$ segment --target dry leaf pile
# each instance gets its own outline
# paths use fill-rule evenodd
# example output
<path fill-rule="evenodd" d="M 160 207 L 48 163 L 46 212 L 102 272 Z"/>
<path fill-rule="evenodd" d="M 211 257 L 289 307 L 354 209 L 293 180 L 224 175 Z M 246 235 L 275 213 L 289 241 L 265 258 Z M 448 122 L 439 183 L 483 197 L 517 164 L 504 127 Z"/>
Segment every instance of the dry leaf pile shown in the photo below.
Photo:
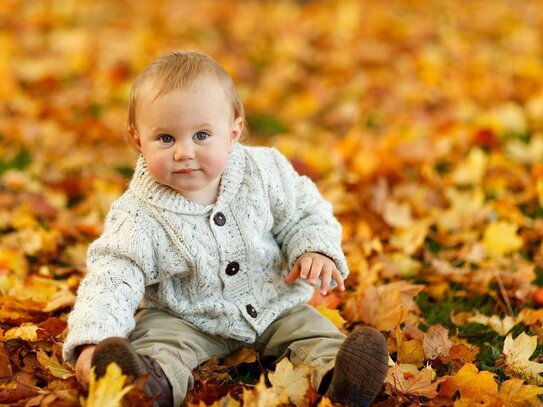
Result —
<path fill-rule="evenodd" d="M 109 206 L 125 189 L 136 156 L 122 140 L 128 93 L 134 76 L 154 57 L 176 48 L 198 49 L 213 55 L 232 73 L 244 101 L 252 134 L 248 142 L 279 146 L 300 172 L 313 178 L 333 205 L 344 227 L 344 247 L 351 271 L 347 291 L 313 299 L 312 303 L 346 333 L 361 324 L 371 325 L 387 335 L 391 357 L 389 374 L 377 405 L 483 406 L 539 406 L 543 387 L 543 291 L 543 204 L 543 3 L 539 0 L 512 1 L 412 0 L 219 1 L 51 0 L 35 1 L 3 0 L 0 9 L 0 405 L 33 406 L 114 406 L 125 392 L 125 405 L 151 405 L 140 389 L 142 383 L 132 383 L 113 368 L 87 392 L 78 385 L 72 369 L 61 360 L 61 346 L 77 286 L 84 275 L 87 244 L 99 235 Z M 246 349 L 226 360 L 211 360 L 196 371 L 196 385 L 189 398 L 190 406 L 332 406 L 308 386 L 306 365 L 295 368 L 285 360 L 272 374 L 254 352 Z"/>

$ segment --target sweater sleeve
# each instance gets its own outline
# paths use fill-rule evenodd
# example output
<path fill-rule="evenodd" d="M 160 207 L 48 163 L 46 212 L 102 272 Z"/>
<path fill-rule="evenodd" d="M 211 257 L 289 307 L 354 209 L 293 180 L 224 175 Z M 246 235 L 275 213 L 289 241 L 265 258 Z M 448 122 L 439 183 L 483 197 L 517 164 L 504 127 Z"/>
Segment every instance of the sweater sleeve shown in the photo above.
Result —
<path fill-rule="evenodd" d="M 274 222 L 272 232 L 288 259 L 289 268 L 293 267 L 298 257 L 309 252 L 318 252 L 332 259 L 344 278 L 348 275 L 348 269 L 345 257 L 341 248 L 342 233 L 340 224 L 334 216 L 332 210 L 332 205 L 322 197 L 314 183 L 308 177 L 299 175 L 288 160 L 278 151 L 272 148 L 273 169 L 270 173 L 270 198 Z"/>
<path fill-rule="evenodd" d="M 77 357 L 74 352 L 78 346 L 86 344 L 95 344 L 108 337 L 115 336 L 127 336 L 135 327 L 134 314 L 144 294 L 145 285 L 144 278 L 144 270 L 154 265 L 153 252 L 147 234 L 141 232 L 133 219 L 127 213 L 111 210 L 106 219 L 104 231 L 101 237 L 92 243 L 89 248 L 87 258 L 88 273 L 79 286 L 76 303 L 68 319 L 68 334 L 63 347 L 63 359 L 73 366 Z"/>

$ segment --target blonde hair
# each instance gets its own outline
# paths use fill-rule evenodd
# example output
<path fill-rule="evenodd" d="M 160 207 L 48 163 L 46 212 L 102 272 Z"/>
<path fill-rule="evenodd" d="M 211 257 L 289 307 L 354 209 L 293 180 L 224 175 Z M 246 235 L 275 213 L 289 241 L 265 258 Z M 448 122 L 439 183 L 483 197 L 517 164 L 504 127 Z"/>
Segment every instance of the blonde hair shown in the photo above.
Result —
<path fill-rule="evenodd" d="M 231 77 L 218 62 L 206 54 L 194 51 L 173 51 L 155 60 L 142 71 L 135 80 L 132 86 L 129 103 L 127 128 L 128 132 L 128 140 L 132 140 L 131 136 L 137 129 L 136 113 L 142 90 L 145 84 L 151 84 L 155 92 L 155 99 L 160 96 L 179 88 L 204 75 L 211 75 L 219 80 L 231 102 L 234 118 L 242 118 L 244 123 L 242 136 L 246 136 L 246 130 L 245 113 L 243 105 Z"/>

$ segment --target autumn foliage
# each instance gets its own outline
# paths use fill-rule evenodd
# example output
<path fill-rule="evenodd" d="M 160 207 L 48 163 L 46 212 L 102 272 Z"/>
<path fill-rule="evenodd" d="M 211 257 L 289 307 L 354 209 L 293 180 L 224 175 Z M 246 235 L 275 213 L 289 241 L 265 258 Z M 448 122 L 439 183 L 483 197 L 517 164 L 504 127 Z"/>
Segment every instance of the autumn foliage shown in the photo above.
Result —
<path fill-rule="evenodd" d="M 152 401 L 141 392 L 142 383 L 122 376 L 113 365 L 104 379 L 83 390 L 60 355 L 67 321 L 85 266 L 86 246 L 100 234 L 103 219 L 112 201 L 125 189 L 136 155 L 123 140 L 129 87 L 136 74 L 155 57 L 173 49 L 197 49 L 211 54 L 224 65 L 236 81 L 247 111 L 251 135 L 246 143 L 275 145 L 289 157 L 299 172 L 314 178 L 344 226 L 344 247 L 351 271 L 346 292 L 314 297 L 312 303 L 346 333 L 358 325 L 372 325 L 387 336 L 391 358 L 388 378 L 376 404 L 383 406 L 522 406 L 541 405 L 543 378 L 543 265 L 543 9 L 542 1 L 428 0 L 201 1 L 71 0 L 2 0 L 0 12 L 0 405 L 31 406 L 111 406 L 119 404 L 149 406 Z M 255 352 L 245 349 L 225 360 L 212 360 L 195 371 L 196 384 L 187 401 L 191 406 L 331 406 L 330 401 L 317 395 L 307 382 L 308 366 L 294 367 L 285 360 L 273 372 Z"/>

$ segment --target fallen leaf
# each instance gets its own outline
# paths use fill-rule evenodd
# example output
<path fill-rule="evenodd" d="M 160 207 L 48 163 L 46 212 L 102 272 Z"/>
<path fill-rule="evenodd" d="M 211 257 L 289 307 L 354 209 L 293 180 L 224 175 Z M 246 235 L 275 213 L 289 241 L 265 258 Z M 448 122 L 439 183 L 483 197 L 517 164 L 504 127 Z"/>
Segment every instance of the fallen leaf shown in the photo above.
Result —
<path fill-rule="evenodd" d="M 502 383 L 499 392 L 499 396 L 506 407 L 524 407 L 535 406 L 541 403 L 538 397 L 539 395 L 543 394 L 543 388 L 533 385 L 525 385 L 523 380 L 519 379 L 511 379 Z"/>
<path fill-rule="evenodd" d="M 0 343 L 0 379 L 12 377 L 13 373 L 11 363 L 9 359 L 9 355 L 3 344 L 4 343 Z"/>
<path fill-rule="evenodd" d="M 540 374 L 543 370 L 543 363 L 534 362 L 529 360 L 532 355 L 535 351 L 537 346 L 537 337 L 527 335 L 524 331 L 513 340 L 511 333 L 507 336 L 504 343 L 503 352 L 505 359 L 505 372 L 510 375 L 528 380 L 530 384 L 543 385 L 543 378 Z"/>
<path fill-rule="evenodd" d="M 439 357 L 445 357 L 449 355 L 449 351 L 453 344 L 448 338 L 449 334 L 449 330 L 438 324 L 437 325 L 431 326 L 425 334 L 424 336 L 423 345 L 425 355 L 428 360 L 433 360 Z"/>
<path fill-rule="evenodd" d="M 411 370 L 403 370 L 401 365 L 396 364 L 390 369 L 384 382 L 390 384 L 392 391 L 408 396 L 426 397 L 432 400 L 437 394 L 437 387 L 444 379 L 440 379 L 433 381 L 435 377 L 435 371 L 430 367 L 426 367 L 419 371 L 415 369 L 415 373 Z"/>
<path fill-rule="evenodd" d="M 124 386 L 126 380 L 126 376 L 122 374 L 121 370 L 115 363 L 111 363 L 106 370 L 106 374 L 99 379 L 96 379 L 94 372 L 94 367 L 91 371 L 88 396 L 87 398 L 81 400 L 83 407 L 120 407 L 122 398 L 134 387 L 132 385 Z"/>
<path fill-rule="evenodd" d="M 398 326 L 396 329 L 397 353 L 397 359 L 398 363 L 403 364 L 412 364 L 419 368 L 423 366 L 424 356 L 423 340 L 420 338 L 415 338 L 408 340 L 406 339 L 402 330 Z"/>
<path fill-rule="evenodd" d="M 47 354 L 43 349 L 39 349 L 37 353 L 37 358 L 41 365 L 46 369 L 54 376 L 62 379 L 66 379 L 75 375 L 74 371 L 66 367 L 62 366 L 58 359 L 55 355 L 49 356 Z"/>
<path fill-rule="evenodd" d="M 514 224 L 504 221 L 498 221 L 487 226 L 485 230 L 484 229 L 482 244 L 489 256 L 494 257 L 499 257 L 521 248 L 523 244 L 523 240 L 518 236 L 517 231 L 518 227 Z"/>
<path fill-rule="evenodd" d="M 403 322 L 410 320 L 416 321 L 416 316 L 419 312 L 418 308 L 414 300 L 415 296 L 422 291 L 423 286 L 411 284 L 404 281 L 400 281 L 394 283 L 383 285 L 377 287 L 371 286 L 365 288 L 348 299 L 344 308 L 344 314 L 347 319 L 351 321 L 360 321 L 381 331 L 392 331 Z"/>
<path fill-rule="evenodd" d="M 4 333 L 3 340 L 6 340 L 18 338 L 29 342 L 33 342 L 37 341 L 38 337 L 37 332 L 39 327 L 31 323 L 23 323 L 18 327 L 12 328 Z"/>
<path fill-rule="evenodd" d="M 295 368 L 287 358 L 283 358 L 276 366 L 275 372 L 269 373 L 268 378 L 277 395 L 278 403 L 293 403 L 297 406 L 306 406 L 308 405 L 309 377 L 311 370 L 309 366 L 301 366 Z"/>
<path fill-rule="evenodd" d="M 522 317 L 518 317 L 518 316 L 514 318 L 508 315 L 501 319 L 498 315 L 493 315 L 489 317 L 476 311 L 475 315 L 472 316 L 467 319 L 467 322 L 474 323 L 478 323 L 489 327 L 499 334 L 500 336 L 504 336 L 517 324 L 522 321 Z"/>
<path fill-rule="evenodd" d="M 460 393 L 462 402 L 465 405 L 488 402 L 489 398 L 493 400 L 498 394 L 498 389 L 497 384 L 492 373 L 485 371 L 479 372 L 475 365 L 471 363 L 467 363 L 460 369 L 456 375 L 452 376 L 446 376 L 440 386 L 439 394 L 452 399 L 458 390 Z"/>

